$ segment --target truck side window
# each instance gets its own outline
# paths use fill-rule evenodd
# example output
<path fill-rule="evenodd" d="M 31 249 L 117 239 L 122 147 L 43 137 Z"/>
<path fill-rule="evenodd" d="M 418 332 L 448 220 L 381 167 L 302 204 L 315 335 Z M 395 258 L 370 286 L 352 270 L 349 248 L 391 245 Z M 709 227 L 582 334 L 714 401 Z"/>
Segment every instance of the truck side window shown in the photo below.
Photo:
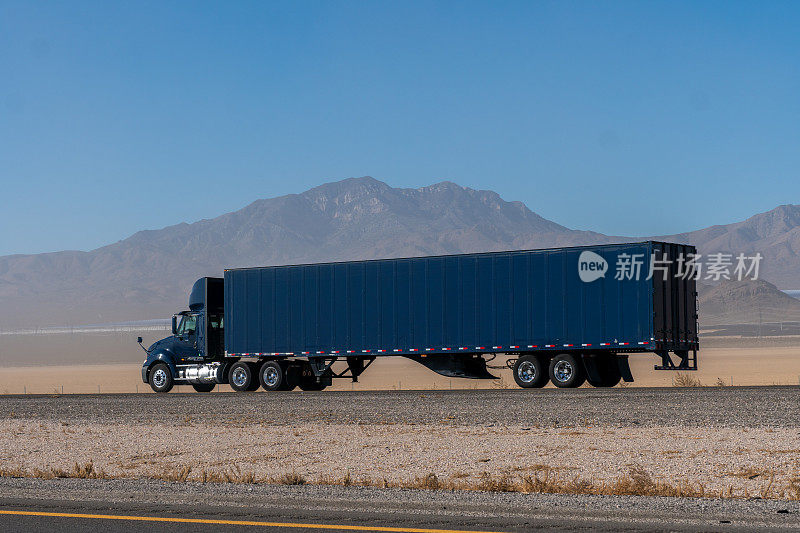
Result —
<path fill-rule="evenodd" d="M 195 334 L 196 328 L 196 316 L 192 315 L 186 316 L 184 331 L 187 336 L 191 336 Z"/>
<path fill-rule="evenodd" d="M 196 328 L 196 316 L 192 315 L 183 316 L 177 329 L 177 336 L 190 336 L 194 335 Z"/>

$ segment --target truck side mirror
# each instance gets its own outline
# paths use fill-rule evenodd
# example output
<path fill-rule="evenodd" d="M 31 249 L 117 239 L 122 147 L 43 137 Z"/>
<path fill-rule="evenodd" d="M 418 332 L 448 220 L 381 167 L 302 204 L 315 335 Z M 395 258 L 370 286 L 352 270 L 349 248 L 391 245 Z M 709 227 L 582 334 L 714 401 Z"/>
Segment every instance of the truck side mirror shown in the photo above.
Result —
<path fill-rule="evenodd" d="M 137 336 L 137 343 L 141 344 L 143 339 L 142 338 L 140 335 L 138 338 Z"/>
<path fill-rule="evenodd" d="M 177 334 L 177 317 L 173 315 L 172 320 L 171 330 L 173 335 Z"/>

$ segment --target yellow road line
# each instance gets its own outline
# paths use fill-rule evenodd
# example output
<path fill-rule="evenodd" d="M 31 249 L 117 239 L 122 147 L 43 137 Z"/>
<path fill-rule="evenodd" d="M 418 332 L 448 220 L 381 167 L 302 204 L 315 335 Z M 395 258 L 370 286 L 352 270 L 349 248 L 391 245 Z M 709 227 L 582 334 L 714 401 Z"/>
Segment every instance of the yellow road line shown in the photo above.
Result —
<path fill-rule="evenodd" d="M 414 528 L 369 526 L 334 524 L 291 523 L 252 521 L 182 518 L 122 515 L 112 515 L 26 511 L 0 510 L 0 515 L 37 516 L 44 517 L 76 518 L 157 522 L 188 523 L 207 524 L 294 528 L 307 529 L 323 529 L 353 531 L 371 531 L 395 533 L 499 533 L 494 532 L 459 530 Z"/>

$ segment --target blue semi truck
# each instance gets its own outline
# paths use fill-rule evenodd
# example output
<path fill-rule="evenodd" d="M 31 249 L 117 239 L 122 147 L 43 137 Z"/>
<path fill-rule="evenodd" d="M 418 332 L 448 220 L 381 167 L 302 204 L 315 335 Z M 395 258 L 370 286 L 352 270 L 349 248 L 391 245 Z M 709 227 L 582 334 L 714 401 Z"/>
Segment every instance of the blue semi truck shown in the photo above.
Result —
<path fill-rule="evenodd" d="M 337 378 L 356 380 L 379 357 L 404 356 L 444 376 L 492 380 L 487 362 L 502 354 L 520 388 L 539 388 L 551 381 L 556 387 L 577 387 L 587 381 L 596 388 L 634 381 L 628 363 L 629 354 L 650 353 L 660 357 L 659 370 L 696 370 L 698 345 L 696 281 L 683 269 L 696 249 L 687 245 L 649 241 L 640 243 L 232 269 L 221 278 L 204 277 L 196 281 L 189 296 L 189 309 L 172 316 L 172 335 L 149 346 L 141 377 L 155 392 L 168 392 L 175 385 L 191 385 L 199 392 L 209 392 L 218 384 L 229 384 L 235 391 L 278 390 L 323 390 Z"/>

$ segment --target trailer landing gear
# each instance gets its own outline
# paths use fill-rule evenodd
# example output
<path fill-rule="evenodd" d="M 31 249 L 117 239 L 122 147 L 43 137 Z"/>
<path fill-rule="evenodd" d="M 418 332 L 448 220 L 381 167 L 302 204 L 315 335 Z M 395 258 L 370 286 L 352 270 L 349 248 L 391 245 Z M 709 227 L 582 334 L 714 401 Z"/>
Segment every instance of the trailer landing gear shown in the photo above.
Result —
<path fill-rule="evenodd" d="M 653 369 L 658 370 L 693 371 L 697 370 L 697 354 L 696 350 L 682 350 L 673 352 L 680 358 L 680 362 L 676 367 L 668 351 L 660 351 L 656 353 L 662 358 L 662 365 L 655 365 Z"/>

